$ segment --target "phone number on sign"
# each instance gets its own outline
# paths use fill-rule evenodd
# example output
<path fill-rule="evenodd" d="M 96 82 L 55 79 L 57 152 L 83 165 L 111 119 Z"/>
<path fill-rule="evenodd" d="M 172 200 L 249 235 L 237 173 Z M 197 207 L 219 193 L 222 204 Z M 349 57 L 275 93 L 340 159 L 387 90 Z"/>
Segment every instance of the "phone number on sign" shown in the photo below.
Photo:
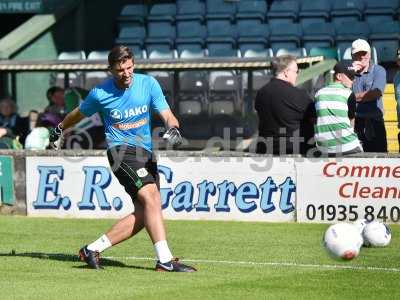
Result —
<path fill-rule="evenodd" d="M 313 204 L 309 204 L 306 209 L 306 218 L 311 221 L 343 221 L 347 220 L 350 221 L 354 221 L 358 219 L 365 219 L 368 221 L 379 219 L 385 222 L 387 221 L 392 222 L 398 222 L 400 219 L 400 208 L 396 206 L 388 207 L 384 206 L 378 207 L 370 206 L 360 207 L 356 205 L 321 205 L 317 206 Z"/>

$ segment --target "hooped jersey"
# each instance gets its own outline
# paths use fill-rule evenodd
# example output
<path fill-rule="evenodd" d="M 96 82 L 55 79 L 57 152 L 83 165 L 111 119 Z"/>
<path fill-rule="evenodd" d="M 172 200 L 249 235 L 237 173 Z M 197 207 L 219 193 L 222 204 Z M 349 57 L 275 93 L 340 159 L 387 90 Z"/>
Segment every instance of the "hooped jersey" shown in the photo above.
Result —
<path fill-rule="evenodd" d="M 105 129 L 106 140 L 109 148 L 119 145 L 125 144 L 131 146 L 144 148 L 148 151 L 152 152 L 151 127 L 151 119 L 152 112 L 160 113 L 161 111 L 169 109 L 169 106 L 158 82 L 152 77 L 147 75 L 134 73 L 130 87 L 126 89 L 120 89 L 116 86 L 113 78 L 108 79 L 93 88 L 83 102 L 80 104 L 79 109 L 82 114 L 88 117 L 97 112 L 101 115 Z"/>

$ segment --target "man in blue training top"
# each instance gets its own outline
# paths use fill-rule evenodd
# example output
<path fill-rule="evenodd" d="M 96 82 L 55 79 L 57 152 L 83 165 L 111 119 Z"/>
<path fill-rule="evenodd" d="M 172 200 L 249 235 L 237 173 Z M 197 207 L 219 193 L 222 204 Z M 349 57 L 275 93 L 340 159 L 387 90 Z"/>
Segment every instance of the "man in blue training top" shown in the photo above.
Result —
<path fill-rule="evenodd" d="M 71 127 L 85 117 L 89 117 L 97 112 L 102 116 L 108 148 L 107 154 L 110 165 L 114 173 L 134 202 L 135 209 L 133 213 L 121 219 L 96 241 L 80 249 L 79 257 L 91 267 L 97 269 L 101 268 L 99 254 L 108 248 L 132 237 L 145 227 L 153 243 L 158 260 L 155 267 L 155 271 L 192 272 L 197 270 L 193 267 L 185 265 L 174 259 L 168 246 L 161 208 L 161 202 L 159 190 L 159 177 L 156 162 L 152 154 L 151 129 L 151 112 L 158 113 L 168 129 L 164 137 L 173 145 L 181 144 L 182 140 L 178 129 L 179 123 L 169 108 L 158 82 L 151 76 L 133 73 L 134 65 L 133 55 L 129 48 L 124 46 L 116 46 L 110 52 L 108 58 L 109 68 L 112 78 L 106 80 L 92 89 L 80 106 L 69 113 L 61 123 L 51 131 L 50 142 L 54 143 L 59 142 L 63 131 Z"/>

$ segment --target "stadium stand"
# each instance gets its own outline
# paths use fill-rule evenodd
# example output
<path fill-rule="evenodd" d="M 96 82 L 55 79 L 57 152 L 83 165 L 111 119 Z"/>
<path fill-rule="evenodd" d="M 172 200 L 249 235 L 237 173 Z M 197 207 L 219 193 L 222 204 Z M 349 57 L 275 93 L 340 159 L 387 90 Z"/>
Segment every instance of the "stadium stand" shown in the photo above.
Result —
<path fill-rule="evenodd" d="M 346 22 L 350 25 L 350 22 L 356 22 L 361 21 L 363 14 L 365 4 L 363 0 L 333 0 L 333 6 L 331 12 L 330 11 L 331 21 L 336 25 L 341 24 Z"/>
<path fill-rule="evenodd" d="M 143 4 L 129 4 L 131 5 L 126 5 L 123 7 L 121 12 L 117 20 L 120 25 L 124 24 L 143 25 L 144 25 L 147 17 L 148 8 L 147 5 Z"/>
<path fill-rule="evenodd" d="M 235 2 L 220 0 L 206 0 L 206 19 L 207 21 L 212 20 L 229 20 L 230 22 L 234 22 L 236 11 L 236 4 Z"/>
<path fill-rule="evenodd" d="M 327 22 L 329 21 L 331 6 L 331 1 L 321 1 L 305 0 L 301 1 L 301 8 L 299 14 L 299 21 L 304 28 L 306 26 L 310 24 L 323 22 Z"/>
<path fill-rule="evenodd" d="M 94 72 L 86 72 L 85 77 L 85 89 L 90 89 L 97 84 L 104 80 L 104 79 L 108 77 L 108 72 L 96 71 Z M 93 51 L 88 54 L 87 59 L 90 60 L 107 60 L 108 56 L 108 51 Z"/>
<path fill-rule="evenodd" d="M 241 1 L 237 4 L 237 8 L 236 21 L 238 22 L 241 20 L 253 21 L 253 22 L 261 24 L 265 22 L 267 11 L 267 3 L 264 1 L 250 0 L 246 0 L 248 1 Z"/>
<path fill-rule="evenodd" d="M 62 52 L 58 55 L 58 59 L 61 60 L 84 60 L 86 59 L 86 55 L 84 51 L 73 51 L 71 52 Z M 84 80 L 85 82 L 84 75 L 80 72 L 72 72 L 68 74 L 69 86 L 76 87 L 80 87 L 84 85 Z M 54 78 L 55 82 L 51 83 L 51 85 L 60 86 L 60 87 L 64 86 L 65 82 L 65 74 L 63 73 L 58 73 L 53 75 L 56 77 Z"/>
<path fill-rule="evenodd" d="M 299 1 L 288 1 L 274 1 L 271 6 L 267 14 L 268 19 L 268 23 L 272 26 L 282 24 L 292 23 L 297 21 L 300 8 Z"/>

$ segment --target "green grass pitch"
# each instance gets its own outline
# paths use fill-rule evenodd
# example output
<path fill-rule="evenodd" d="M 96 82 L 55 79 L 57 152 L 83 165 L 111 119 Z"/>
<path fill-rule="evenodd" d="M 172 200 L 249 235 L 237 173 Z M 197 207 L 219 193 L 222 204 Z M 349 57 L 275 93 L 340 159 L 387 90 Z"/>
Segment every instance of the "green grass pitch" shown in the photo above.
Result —
<path fill-rule="evenodd" d="M 112 224 L 114 220 L 90 220 L 56 219 L 0 216 L 0 299 L 217 299 L 400 299 L 398 284 L 400 276 L 399 225 L 391 225 L 392 241 L 388 248 L 363 248 L 358 258 L 348 262 L 336 261 L 328 257 L 321 246 L 321 238 L 328 224 L 304 224 L 187 221 L 166 221 L 169 243 L 174 255 L 197 267 L 199 271 L 191 274 L 154 272 L 153 247 L 145 232 L 102 253 L 104 270 L 98 271 L 89 269 L 76 258 L 77 251 L 82 245 L 95 239 Z"/>

